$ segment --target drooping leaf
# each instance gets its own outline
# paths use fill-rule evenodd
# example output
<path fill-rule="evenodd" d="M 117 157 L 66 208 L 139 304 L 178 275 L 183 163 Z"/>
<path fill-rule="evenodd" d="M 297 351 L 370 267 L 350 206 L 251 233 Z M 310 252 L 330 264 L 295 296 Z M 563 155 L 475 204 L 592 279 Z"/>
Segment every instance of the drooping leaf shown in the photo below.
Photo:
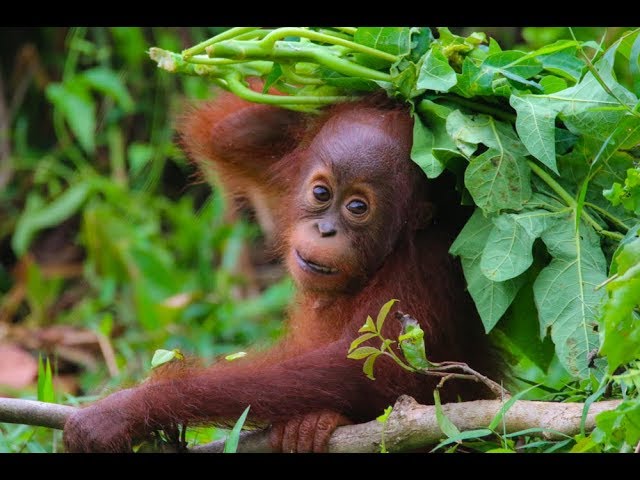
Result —
<path fill-rule="evenodd" d="M 411 159 L 422 168 L 429 178 L 435 178 L 443 172 L 445 167 L 432 153 L 434 141 L 433 134 L 423 123 L 419 116 L 414 115 L 413 136 L 413 140 L 411 152 Z"/>
<path fill-rule="evenodd" d="M 429 100 L 422 100 L 417 107 L 419 115 L 414 115 L 414 127 L 411 157 L 423 170 L 428 178 L 436 178 L 442 173 L 451 159 L 456 158 L 462 158 L 462 155 L 447 132 L 446 120 L 452 109 Z"/>
<path fill-rule="evenodd" d="M 519 289 L 524 283 L 525 279 L 521 276 L 501 282 L 495 282 L 488 279 L 482 272 L 480 266 L 481 257 L 493 225 L 490 219 L 485 217 L 480 209 L 477 209 L 462 230 L 450 248 L 451 254 L 460 256 L 463 269 L 469 292 L 474 300 L 486 332 L 490 332 L 500 319 L 514 299 Z"/>
<path fill-rule="evenodd" d="M 534 284 L 534 295 L 540 318 L 541 337 L 544 337 L 549 328 L 559 357 L 564 367 L 574 375 L 583 378 L 588 376 L 588 355 L 599 347 L 598 335 L 596 331 L 599 308 L 604 296 L 604 292 L 595 288 L 606 279 L 606 262 L 597 236 L 591 227 L 582 224 L 577 232 L 571 218 L 567 217 L 564 221 L 558 221 L 542 233 L 542 239 L 553 259 L 550 264 L 541 271 Z"/>
<path fill-rule="evenodd" d="M 516 129 L 522 141 L 529 152 L 554 172 L 558 173 L 556 162 L 555 139 L 555 119 L 559 110 L 548 98 L 531 95 L 518 96 L 514 94 L 510 98 L 510 104 L 517 111 Z"/>
<path fill-rule="evenodd" d="M 375 380 L 375 375 L 374 377 L 373 369 L 375 361 L 382 352 L 378 351 L 377 352 L 368 356 L 363 364 L 363 371 L 366 376 L 371 380 Z"/>

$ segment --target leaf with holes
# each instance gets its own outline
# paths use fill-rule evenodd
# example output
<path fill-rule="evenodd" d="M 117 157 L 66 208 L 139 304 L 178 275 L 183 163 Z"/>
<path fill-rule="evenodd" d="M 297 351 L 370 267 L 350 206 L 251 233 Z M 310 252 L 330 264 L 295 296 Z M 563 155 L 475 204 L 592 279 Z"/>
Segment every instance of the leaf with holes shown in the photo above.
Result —
<path fill-rule="evenodd" d="M 471 160 L 464 177 L 465 185 L 468 189 L 476 204 L 487 213 L 495 212 L 506 209 L 521 210 L 523 203 L 531 197 L 530 169 L 523 157 L 516 156 L 509 151 L 490 148 L 489 150 Z"/>

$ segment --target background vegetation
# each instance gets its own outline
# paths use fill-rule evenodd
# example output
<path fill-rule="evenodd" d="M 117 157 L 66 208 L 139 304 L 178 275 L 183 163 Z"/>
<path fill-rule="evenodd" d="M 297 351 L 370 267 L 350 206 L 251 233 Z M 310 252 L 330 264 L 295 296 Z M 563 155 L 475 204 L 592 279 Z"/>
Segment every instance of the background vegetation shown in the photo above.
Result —
<path fill-rule="evenodd" d="M 166 74 L 148 59 L 147 50 L 153 46 L 178 52 L 224 30 L 219 28 L 123 28 L 24 29 L 0 31 L 0 395 L 43 399 L 42 367 L 38 389 L 38 355 L 51 359 L 54 389 L 45 395 L 56 402 L 75 404 L 145 377 L 155 349 L 176 349 L 209 359 L 241 350 L 249 343 L 273 341 L 280 334 L 282 314 L 293 290 L 290 281 L 262 248 L 260 234 L 248 215 L 233 216 L 219 190 L 204 183 L 176 145 L 172 123 L 187 101 L 211 97 L 211 85 L 201 78 Z M 580 381 L 564 370 L 549 337 L 540 342 L 538 328 L 533 322 L 503 323 L 491 333 L 515 371 L 515 391 L 537 384 L 524 398 L 570 401 L 591 401 L 606 395 L 629 393 L 627 385 L 610 385 L 595 373 Z M 634 404 L 630 414 L 613 414 L 596 437 L 585 435 L 555 443 L 537 439 L 535 431 L 521 439 L 473 440 L 465 448 L 488 450 L 498 445 L 508 449 L 523 448 L 533 451 L 581 449 L 595 451 L 633 448 L 634 434 L 627 428 L 640 408 Z M 451 29 L 463 36 L 480 29 L 497 40 L 504 49 L 534 50 L 561 39 L 572 39 L 568 28 Z M 0 424 L 0 451 L 60 451 L 59 433 L 40 428 Z M 613 44 L 627 29 L 574 28 L 577 39 Z M 515 322 L 531 313 L 533 298 L 518 298 L 507 321 Z M 220 434 L 214 428 L 190 433 L 201 442 Z M 625 69 L 617 72 L 621 81 L 631 78 Z"/>

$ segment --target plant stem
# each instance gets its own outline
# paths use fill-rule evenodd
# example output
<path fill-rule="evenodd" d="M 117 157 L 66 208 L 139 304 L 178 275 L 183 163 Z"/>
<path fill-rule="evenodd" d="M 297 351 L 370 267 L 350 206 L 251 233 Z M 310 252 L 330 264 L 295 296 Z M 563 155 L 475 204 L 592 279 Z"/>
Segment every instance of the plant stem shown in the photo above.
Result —
<path fill-rule="evenodd" d="M 500 119 L 510 122 L 515 122 L 516 118 L 516 115 L 482 103 L 477 102 L 452 94 L 445 97 L 448 100 L 470 109 L 476 111 L 488 114 Z M 418 105 L 418 110 L 420 110 L 420 105 Z"/>
<path fill-rule="evenodd" d="M 308 105 L 321 106 L 350 100 L 354 97 L 344 96 L 293 96 L 264 94 L 252 90 L 243 84 L 238 75 L 229 75 L 223 78 L 227 81 L 227 88 L 233 93 L 251 102 L 262 103 L 273 105 L 287 106 L 296 105 Z"/>
<path fill-rule="evenodd" d="M 275 30 L 265 37 L 261 42 L 264 46 L 273 46 L 277 40 L 292 36 L 296 36 L 303 37 L 320 42 L 343 46 L 357 52 L 367 54 L 380 59 L 394 63 L 398 61 L 400 57 L 369 47 L 338 37 L 302 28 L 290 27 L 283 27 Z"/>
<path fill-rule="evenodd" d="M 207 56 L 203 55 L 195 55 L 190 57 L 185 57 L 185 61 L 191 64 L 212 65 L 223 65 L 236 64 L 242 62 L 242 60 L 222 58 L 211 58 Z"/>
<path fill-rule="evenodd" d="M 206 40 L 188 49 L 182 51 L 182 56 L 186 59 L 196 54 L 204 52 L 206 47 L 215 43 L 226 40 L 257 29 L 259 27 L 236 27 L 228 30 Z"/>
<path fill-rule="evenodd" d="M 442 362 L 440 363 L 434 363 L 434 366 L 427 369 L 420 370 L 420 373 L 428 375 L 432 374 L 436 374 L 439 376 L 447 376 L 449 375 L 456 376 L 452 378 L 467 378 L 471 377 L 474 380 L 482 383 L 493 392 L 496 398 L 506 398 L 510 397 L 510 393 L 497 383 L 484 375 L 481 374 L 467 365 L 466 363 L 460 362 Z M 465 373 L 463 374 L 450 373 L 451 370 L 455 370 L 457 369 Z"/>
<path fill-rule="evenodd" d="M 347 76 L 368 78 L 372 80 L 391 81 L 391 76 L 387 73 L 381 72 L 349 61 L 329 53 L 327 48 L 311 44 L 302 44 L 298 42 L 292 42 L 280 41 L 271 46 L 264 45 L 260 42 L 231 40 L 209 46 L 206 50 L 210 57 L 232 58 L 241 60 L 246 59 L 267 59 L 272 61 L 284 59 L 291 61 L 314 61 Z"/>
<path fill-rule="evenodd" d="M 394 352 L 389 349 L 382 354 L 386 355 L 390 357 L 402 368 L 413 373 L 417 373 L 417 370 L 405 364 Z"/>
<path fill-rule="evenodd" d="M 534 162 L 529 159 L 527 162 L 533 172 L 549 186 L 555 193 L 559 195 L 562 200 L 575 212 L 577 208 L 577 204 L 574 198 L 546 172 Z M 619 242 L 624 237 L 622 234 L 605 230 L 593 217 L 583 210 L 582 214 L 582 218 L 589 224 L 602 236 L 610 238 Z"/>
<path fill-rule="evenodd" d="M 300 75 L 293 70 L 290 65 L 281 64 L 283 74 L 286 78 L 294 83 L 302 85 L 322 85 L 323 81 L 318 78 L 308 77 Z"/>
<path fill-rule="evenodd" d="M 608 218 L 611 222 L 615 224 L 626 232 L 630 229 L 628 226 L 618 218 L 603 208 L 595 204 L 589 202 L 585 202 L 584 205 L 589 207 L 597 212 L 602 216 Z"/>
<path fill-rule="evenodd" d="M 346 33 L 350 35 L 354 35 L 356 33 L 357 29 L 356 27 L 332 27 L 333 29 Z"/>

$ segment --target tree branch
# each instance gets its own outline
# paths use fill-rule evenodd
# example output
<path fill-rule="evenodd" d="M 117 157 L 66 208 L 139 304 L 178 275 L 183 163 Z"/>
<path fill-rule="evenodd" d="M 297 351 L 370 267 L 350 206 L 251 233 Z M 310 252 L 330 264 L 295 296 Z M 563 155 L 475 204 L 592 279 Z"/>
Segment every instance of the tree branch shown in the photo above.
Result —
<path fill-rule="evenodd" d="M 434 406 L 420 405 L 410 396 L 401 396 L 396 403 L 392 413 L 384 428 L 386 448 L 391 452 L 409 451 L 439 442 L 444 436 L 437 423 Z M 503 417 L 505 433 L 511 433 L 534 427 L 550 430 L 540 434 L 547 439 L 561 438 L 560 434 L 571 436 L 580 432 L 581 417 L 584 404 L 530 401 L 516 401 Z M 67 417 L 75 411 L 75 407 L 25 400 L 0 398 L 0 422 L 15 423 L 62 429 Z M 375 420 L 364 424 L 340 427 L 335 431 L 329 443 L 329 453 L 364 453 L 379 452 L 383 425 Z M 503 405 L 500 400 L 481 400 L 468 402 L 443 404 L 443 411 L 461 431 L 487 427 Z M 237 452 L 270 453 L 268 430 L 242 432 Z M 586 418 L 585 431 L 591 431 L 595 425 L 595 417 L 598 413 L 615 408 L 621 401 L 617 399 L 593 403 Z M 221 453 L 224 444 L 223 440 L 201 445 L 188 449 L 192 453 Z"/>
<path fill-rule="evenodd" d="M 23 424 L 37 426 L 42 426 L 57 429 L 62 429 L 68 417 L 77 410 L 77 407 L 56 404 L 22 399 L 0 398 L 0 422 Z"/>

